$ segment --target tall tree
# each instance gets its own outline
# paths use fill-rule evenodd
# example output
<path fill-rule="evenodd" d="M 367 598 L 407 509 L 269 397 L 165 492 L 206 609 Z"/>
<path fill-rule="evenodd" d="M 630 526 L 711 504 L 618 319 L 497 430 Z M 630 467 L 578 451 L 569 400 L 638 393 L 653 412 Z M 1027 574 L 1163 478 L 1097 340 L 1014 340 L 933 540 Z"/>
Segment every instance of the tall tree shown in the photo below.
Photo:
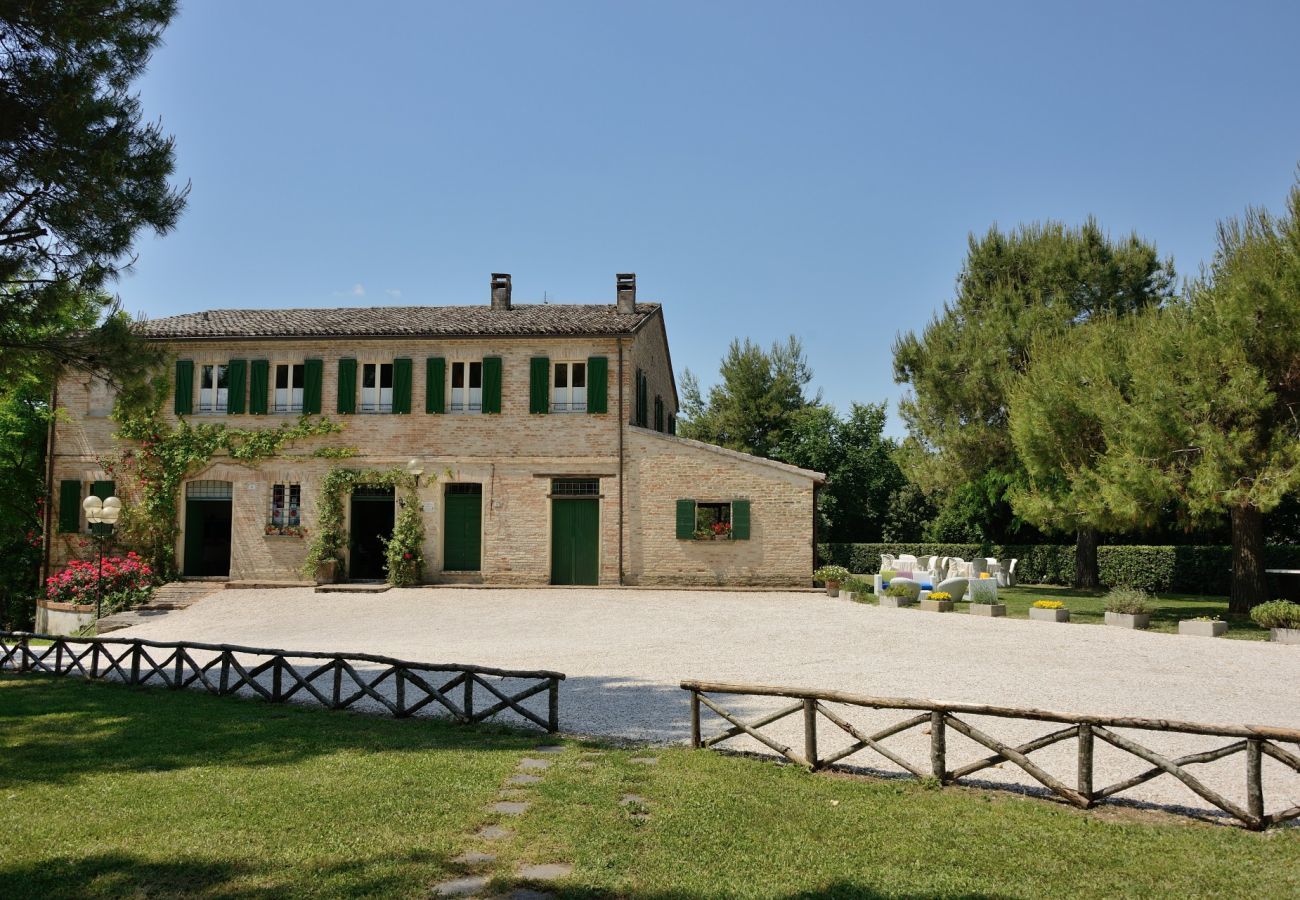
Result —
<path fill-rule="evenodd" d="M 138 96 L 131 92 L 131 84 L 143 71 L 175 9 L 175 0 L 6 0 L 0 7 L 0 354 L 0 378 L 20 369 L 52 373 L 69 366 L 117 379 L 139 376 L 143 367 L 130 346 L 129 328 L 103 287 L 125 267 L 136 236 L 145 228 L 162 235 L 173 227 L 184 206 L 186 190 L 169 183 L 174 167 L 173 141 L 157 123 L 144 123 Z M 88 297 L 100 304 L 98 316 L 87 327 L 84 314 Z"/>
<path fill-rule="evenodd" d="M 43 499 L 46 435 L 50 412 L 44 385 L 35 376 L 27 375 L 0 393 L 0 558 L 5 562 L 0 568 L 0 624 L 23 630 L 32 626 L 33 598 L 37 592 L 43 529 Z"/>
<path fill-rule="evenodd" d="M 1143 344 L 1133 357 L 1131 401 L 1119 407 L 1114 430 L 1121 436 L 1110 455 L 1107 483 L 1137 506 L 1165 496 L 1174 497 L 1193 521 L 1230 516 L 1234 557 L 1230 610 L 1240 613 L 1268 598 L 1264 565 L 1264 516 L 1300 489 L 1300 315 L 1300 185 L 1295 183 L 1289 195 L 1286 214 L 1279 217 L 1257 208 L 1219 225 L 1217 254 L 1208 270 L 1190 284 L 1187 303 L 1170 309 L 1152 327 L 1142 329 Z"/>
<path fill-rule="evenodd" d="M 1028 225 L 1006 234 L 993 227 L 982 239 L 971 235 L 967 258 L 958 279 L 956 295 L 920 334 L 901 335 L 894 344 L 895 380 L 912 388 L 899 406 L 909 432 L 906 472 L 927 491 L 985 498 L 993 494 L 990 515 L 1005 521 L 1008 532 L 1017 526 L 1007 494 L 1025 475 L 1009 431 L 1008 393 L 1015 378 L 1027 369 L 1034 336 L 1062 331 L 1098 315 L 1124 315 L 1173 297 L 1173 264 L 1160 259 L 1154 246 L 1134 235 L 1115 242 L 1091 218 L 1077 229 L 1054 223 Z M 1085 554 L 1079 585 L 1096 586 L 1096 563 Z M 1081 548 L 1090 543 L 1086 533 L 1076 536 Z M 1007 534 L 984 534 L 983 539 L 1007 539 Z"/>

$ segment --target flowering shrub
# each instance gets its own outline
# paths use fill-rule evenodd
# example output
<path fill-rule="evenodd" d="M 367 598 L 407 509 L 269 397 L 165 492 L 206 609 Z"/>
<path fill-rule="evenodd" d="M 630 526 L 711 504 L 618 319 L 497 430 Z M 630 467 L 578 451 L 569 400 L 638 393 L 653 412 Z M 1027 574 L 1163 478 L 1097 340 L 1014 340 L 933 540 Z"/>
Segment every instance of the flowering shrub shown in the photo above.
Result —
<path fill-rule="evenodd" d="M 949 592 L 941 591 L 932 591 L 929 596 L 929 600 L 937 602 L 949 601 L 953 598 Z"/>
<path fill-rule="evenodd" d="M 843 584 L 852 574 L 845 568 L 840 566 L 828 565 L 819 568 L 813 572 L 813 580 L 829 584 Z"/>
<path fill-rule="evenodd" d="M 1040 599 L 1033 602 L 1033 607 L 1041 609 L 1054 610 L 1062 609 L 1066 606 L 1063 601 L 1055 600 Z"/>
<path fill-rule="evenodd" d="M 265 534 L 272 536 L 290 536 L 302 538 L 306 536 L 307 530 L 305 526 L 299 525 L 283 525 L 275 523 L 268 523 L 265 527 Z"/>
<path fill-rule="evenodd" d="M 148 600 L 154 585 L 153 570 L 133 551 L 124 556 L 110 556 L 103 559 L 102 576 L 102 599 L 105 610 L 114 610 L 138 605 Z M 46 584 L 46 599 L 51 602 L 79 604 L 95 604 L 100 568 L 96 561 L 74 560 L 61 572 L 48 578 Z"/>

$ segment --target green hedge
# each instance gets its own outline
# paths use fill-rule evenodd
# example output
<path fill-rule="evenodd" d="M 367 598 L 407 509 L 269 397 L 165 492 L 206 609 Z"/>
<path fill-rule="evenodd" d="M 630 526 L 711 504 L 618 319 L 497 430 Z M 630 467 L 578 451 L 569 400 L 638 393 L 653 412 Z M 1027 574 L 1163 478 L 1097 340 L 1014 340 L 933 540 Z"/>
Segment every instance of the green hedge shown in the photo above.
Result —
<path fill-rule="evenodd" d="M 1171 545 L 1162 546 L 1111 545 L 1098 547 L 1099 575 L 1104 586 L 1130 586 L 1153 592 L 1224 595 L 1230 590 L 1231 547 L 1221 546 Z M 983 546 L 974 544 L 901 544 L 835 543 L 818 545 L 819 564 L 840 564 L 858 574 L 873 574 L 878 571 L 881 553 L 952 556 L 968 560 L 977 556 L 992 556 L 1002 560 L 1017 559 L 1017 578 L 1020 583 L 1063 585 L 1073 583 L 1075 545 L 1037 544 Z M 1266 552 L 1266 565 L 1271 568 L 1300 568 L 1300 545 L 1270 545 Z"/>

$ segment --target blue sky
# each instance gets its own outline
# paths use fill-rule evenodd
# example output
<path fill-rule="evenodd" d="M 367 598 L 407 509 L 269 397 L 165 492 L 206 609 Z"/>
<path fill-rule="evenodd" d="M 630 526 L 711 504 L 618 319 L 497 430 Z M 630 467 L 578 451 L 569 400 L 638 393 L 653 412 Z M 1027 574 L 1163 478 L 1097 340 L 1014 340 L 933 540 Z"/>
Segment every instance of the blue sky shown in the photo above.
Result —
<path fill-rule="evenodd" d="M 952 294 L 970 232 L 1049 218 L 1075 223 L 1091 214 L 1117 236 L 1136 229 L 1188 274 L 1212 254 L 1215 222 L 1252 204 L 1280 207 L 1300 160 L 1300 3 L 577 3 L 354 3 L 187 0 L 140 86 L 146 112 L 176 136 L 179 176 L 193 181 L 189 207 L 172 235 L 141 240 L 135 270 L 117 285 L 127 309 L 154 317 L 204 308 L 487 303 L 490 272 L 512 272 L 515 301 L 613 302 L 615 272 L 636 271 L 641 298 L 664 302 L 675 364 L 711 383 L 730 338 L 747 336 L 766 344 L 792 333 L 802 337 L 823 396 L 842 410 L 853 401 L 896 401 L 889 348 L 897 331 L 921 328 Z"/>

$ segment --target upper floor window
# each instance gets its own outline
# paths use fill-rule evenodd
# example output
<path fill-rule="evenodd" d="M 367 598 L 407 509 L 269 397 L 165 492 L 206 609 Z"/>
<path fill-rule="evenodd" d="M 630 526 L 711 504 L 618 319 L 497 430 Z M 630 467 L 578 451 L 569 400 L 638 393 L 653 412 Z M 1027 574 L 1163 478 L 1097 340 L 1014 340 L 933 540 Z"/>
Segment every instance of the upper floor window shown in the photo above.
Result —
<path fill-rule="evenodd" d="M 364 363 L 362 367 L 361 396 L 360 412 L 393 412 L 393 365 L 389 363 Z"/>
<path fill-rule="evenodd" d="M 202 365 L 199 392 L 199 412 L 226 412 L 228 401 L 228 379 L 227 366 L 220 364 Z"/>
<path fill-rule="evenodd" d="M 450 411 L 455 413 L 482 412 L 483 374 L 483 362 L 472 362 L 456 361 L 451 363 L 451 396 Z"/>
<path fill-rule="evenodd" d="M 557 412 L 585 412 L 587 408 L 587 364 L 583 362 L 555 362 L 553 368 L 553 383 L 551 409 Z"/>
<path fill-rule="evenodd" d="M 275 369 L 275 381 L 273 407 L 273 412 L 301 412 L 303 408 L 303 397 L 305 381 L 305 364 L 276 364 Z"/>

